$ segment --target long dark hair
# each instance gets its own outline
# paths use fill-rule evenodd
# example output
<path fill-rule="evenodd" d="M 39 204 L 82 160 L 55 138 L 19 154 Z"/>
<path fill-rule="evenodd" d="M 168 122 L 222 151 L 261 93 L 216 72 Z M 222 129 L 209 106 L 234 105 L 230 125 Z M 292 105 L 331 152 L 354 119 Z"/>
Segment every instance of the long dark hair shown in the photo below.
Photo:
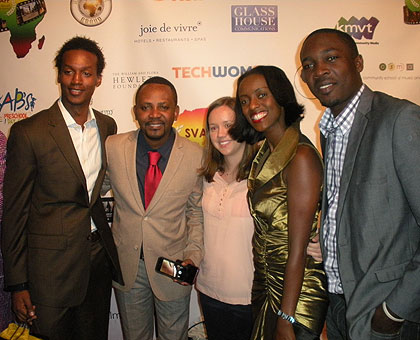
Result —
<path fill-rule="evenodd" d="M 206 118 L 206 136 L 203 161 L 202 167 L 199 170 L 199 174 L 203 176 L 209 182 L 213 182 L 213 177 L 217 171 L 224 172 L 224 163 L 225 165 L 224 155 L 219 152 L 213 145 L 210 139 L 209 132 L 209 114 L 215 109 L 222 106 L 226 106 L 232 109 L 235 113 L 235 122 L 238 118 L 238 115 L 235 111 L 235 99 L 231 97 L 223 97 L 216 100 L 209 105 Z M 247 178 L 248 176 L 251 164 L 256 151 L 256 147 L 248 144 L 245 147 L 244 153 L 240 162 L 236 179 L 238 182 Z"/>
<path fill-rule="evenodd" d="M 293 87 L 286 75 L 281 69 L 275 66 L 258 66 L 247 71 L 238 78 L 235 107 L 236 116 L 237 118 L 230 131 L 231 136 L 239 142 L 245 141 L 251 145 L 264 138 L 264 134 L 255 130 L 247 121 L 243 114 L 238 92 L 241 82 L 247 77 L 254 74 L 261 74 L 265 79 L 268 87 L 278 105 L 284 108 L 285 114 L 285 120 L 286 126 L 289 126 L 303 118 L 304 107 L 297 102 Z"/>

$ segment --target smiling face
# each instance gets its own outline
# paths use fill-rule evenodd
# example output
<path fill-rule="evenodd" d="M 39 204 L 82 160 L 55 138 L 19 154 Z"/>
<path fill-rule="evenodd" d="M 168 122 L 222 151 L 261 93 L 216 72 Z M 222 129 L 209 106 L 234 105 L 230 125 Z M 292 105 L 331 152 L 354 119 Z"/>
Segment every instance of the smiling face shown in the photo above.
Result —
<path fill-rule="evenodd" d="M 208 125 L 210 140 L 215 149 L 217 149 L 220 153 L 226 157 L 233 156 L 237 156 L 242 157 L 243 152 L 245 147 L 245 142 L 239 143 L 233 139 L 229 134 L 229 130 L 235 122 L 235 112 L 229 107 L 225 105 L 216 108 L 211 111 L 208 117 Z"/>
<path fill-rule="evenodd" d="M 360 73 L 363 69 L 363 58 L 359 55 L 355 56 L 349 46 L 336 33 L 319 33 L 308 38 L 304 43 L 300 55 L 302 66 L 301 78 L 308 86 L 311 91 L 320 101 L 322 105 L 330 108 L 334 116 L 338 115 L 357 92 L 360 88 L 362 84 Z"/>
<path fill-rule="evenodd" d="M 97 75 L 97 57 L 93 54 L 84 50 L 70 50 L 64 53 L 62 65 L 60 73 L 58 75 L 58 82 L 61 88 L 62 101 L 67 110 L 73 115 L 74 112 L 80 112 L 80 108 L 87 109 L 90 103 L 93 94 L 95 90 L 101 83 L 101 77 Z"/>
<path fill-rule="evenodd" d="M 284 110 L 276 101 L 271 92 L 263 75 L 259 74 L 251 74 L 242 80 L 239 86 L 238 93 L 239 99 L 243 114 L 254 129 L 265 134 L 266 136 L 271 133 L 276 134 L 278 128 L 285 129 Z"/>
<path fill-rule="evenodd" d="M 152 148 L 156 149 L 162 146 L 167 140 L 171 132 L 173 122 L 177 119 L 179 112 L 179 108 L 175 103 L 174 95 L 170 87 L 163 84 L 150 83 L 143 86 L 137 96 L 134 111 L 136 118 L 139 123 L 140 127 L 143 132 L 147 142 Z"/>

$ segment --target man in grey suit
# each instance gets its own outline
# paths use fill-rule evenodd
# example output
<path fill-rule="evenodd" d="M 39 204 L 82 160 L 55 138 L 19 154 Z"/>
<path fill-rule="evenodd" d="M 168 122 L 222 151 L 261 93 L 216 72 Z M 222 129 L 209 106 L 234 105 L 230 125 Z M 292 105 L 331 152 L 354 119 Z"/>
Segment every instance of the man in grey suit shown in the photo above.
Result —
<path fill-rule="evenodd" d="M 103 53 L 95 41 L 82 37 L 75 37 L 66 42 L 59 50 L 55 59 L 61 91 L 61 96 L 51 107 L 12 125 L 7 146 L 7 162 L 4 183 L 4 210 L 2 230 L 2 246 L 6 289 L 12 292 L 13 309 L 19 321 L 26 322 L 38 327 L 37 331 L 53 340 L 79 339 L 88 340 L 107 340 L 112 279 L 123 283 L 116 249 L 100 196 L 100 191 L 105 175 L 106 159 L 104 147 L 106 137 L 116 132 L 115 120 L 89 107 L 95 88 L 100 86 L 105 63 Z"/>
<path fill-rule="evenodd" d="M 301 76 L 312 92 L 327 108 L 320 122 L 321 138 L 325 163 L 321 243 L 330 299 L 330 305 L 327 317 L 328 340 L 341 339 L 417 339 L 420 335 L 420 178 L 420 107 L 408 101 L 397 99 L 383 93 L 371 91 L 362 81 L 360 73 L 363 69 L 363 60 L 353 39 L 344 32 L 331 29 L 321 29 L 313 32 L 305 39 L 300 54 L 302 66 Z"/>
<path fill-rule="evenodd" d="M 202 151 L 199 145 L 180 136 L 171 126 L 178 116 L 177 93 L 172 83 L 161 77 L 152 77 L 143 83 L 136 92 L 134 112 L 141 129 L 112 136 L 106 142 L 108 165 L 106 185 L 109 178 L 115 199 L 114 218 L 112 228 L 121 264 L 125 285 L 115 283 L 117 301 L 125 340 L 152 340 L 154 327 L 153 312 L 155 310 L 159 340 L 187 340 L 187 335 L 191 286 L 179 284 L 155 271 L 156 260 L 161 256 L 173 260 L 183 260 L 184 264 L 199 265 L 203 255 L 203 219 L 201 207 L 202 187 L 202 180 L 197 171 L 201 164 Z M 147 183 L 146 175 L 151 164 L 152 155 L 159 153 L 160 158 L 157 163 L 158 170 L 163 174 L 155 192 L 150 194 Z"/>

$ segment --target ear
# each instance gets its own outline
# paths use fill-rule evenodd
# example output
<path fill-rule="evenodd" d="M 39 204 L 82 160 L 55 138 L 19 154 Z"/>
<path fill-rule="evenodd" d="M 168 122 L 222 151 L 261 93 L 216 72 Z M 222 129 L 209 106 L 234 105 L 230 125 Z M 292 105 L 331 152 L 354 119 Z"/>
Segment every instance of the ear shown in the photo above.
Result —
<path fill-rule="evenodd" d="M 178 105 L 177 105 L 175 109 L 174 120 L 175 121 L 177 121 L 179 114 L 180 109 Z"/>
<path fill-rule="evenodd" d="M 98 76 L 97 78 L 96 87 L 99 87 L 101 84 L 102 80 L 102 76 Z"/>
<path fill-rule="evenodd" d="M 362 72 L 364 67 L 364 63 L 362 55 L 359 54 L 355 59 L 355 65 L 358 72 L 360 73 Z"/>

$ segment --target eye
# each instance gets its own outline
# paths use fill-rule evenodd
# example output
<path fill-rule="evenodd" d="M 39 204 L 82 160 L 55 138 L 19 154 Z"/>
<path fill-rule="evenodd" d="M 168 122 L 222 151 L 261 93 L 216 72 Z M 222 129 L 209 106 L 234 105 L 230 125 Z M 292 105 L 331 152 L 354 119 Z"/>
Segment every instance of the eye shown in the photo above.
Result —
<path fill-rule="evenodd" d="M 244 98 L 239 100 L 241 101 L 240 102 L 241 106 L 247 105 L 248 104 L 248 100 Z"/>
<path fill-rule="evenodd" d="M 83 74 L 85 77 L 90 77 L 92 74 L 90 72 L 84 71 Z"/>
<path fill-rule="evenodd" d="M 63 74 L 68 75 L 72 74 L 72 71 L 70 70 L 63 70 Z"/>
<path fill-rule="evenodd" d="M 261 99 L 267 96 L 267 93 L 263 92 L 262 92 L 258 94 L 257 97 L 259 99 Z"/>
<path fill-rule="evenodd" d="M 232 127 L 233 123 L 229 122 L 230 123 L 225 123 L 225 128 L 227 128 L 227 129 L 231 127 Z"/>
<path fill-rule="evenodd" d="M 335 56 L 330 56 L 326 58 L 328 59 L 327 60 L 330 62 L 333 62 L 339 57 Z"/>
<path fill-rule="evenodd" d="M 140 105 L 140 109 L 143 111 L 147 111 L 145 110 L 149 109 L 150 106 L 148 105 L 142 105 L 141 107 Z"/>
<path fill-rule="evenodd" d="M 214 126 L 210 126 L 209 129 L 210 132 L 213 132 L 217 130 L 218 129 Z"/>
<path fill-rule="evenodd" d="M 307 64 L 303 64 L 302 67 L 303 70 L 308 70 L 313 68 L 314 66 L 314 64 L 313 63 L 309 63 Z"/>

